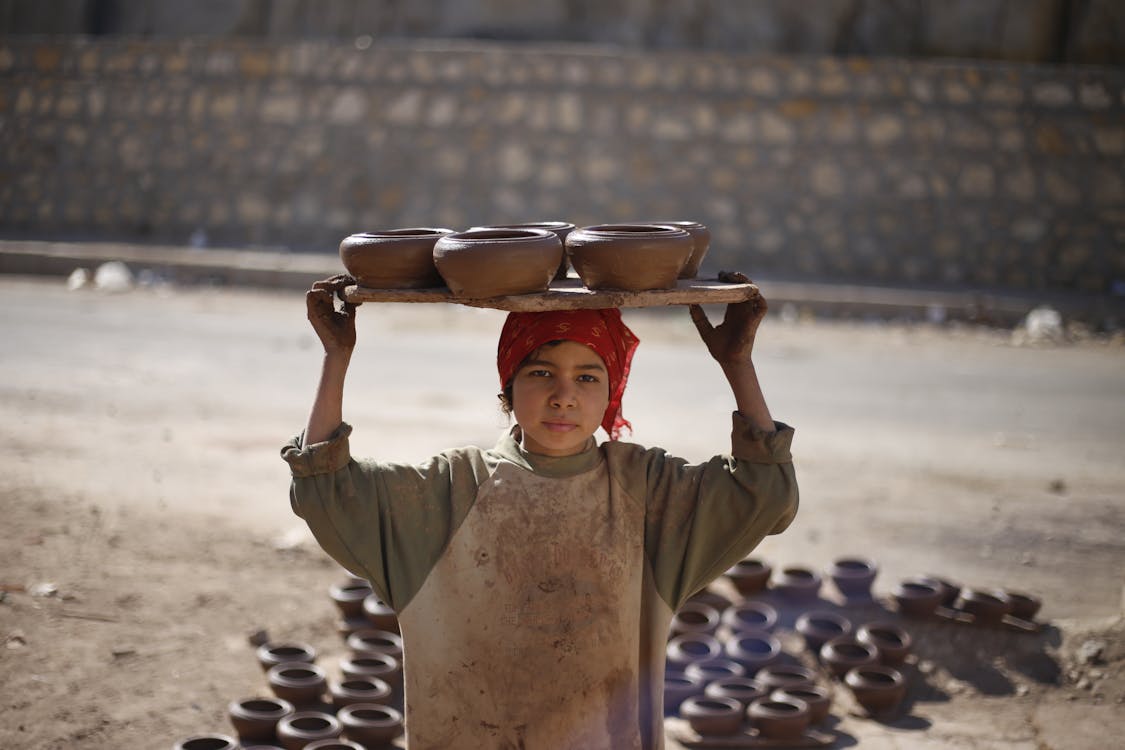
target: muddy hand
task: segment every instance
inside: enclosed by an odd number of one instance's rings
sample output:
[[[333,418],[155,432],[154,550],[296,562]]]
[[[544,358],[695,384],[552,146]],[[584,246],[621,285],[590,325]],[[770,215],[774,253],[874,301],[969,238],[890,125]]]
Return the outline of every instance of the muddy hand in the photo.
[[[335,350],[352,350],[356,343],[355,315],[358,304],[345,301],[343,294],[345,288],[356,283],[354,278],[346,274],[341,274],[316,282],[306,294],[306,302],[309,320],[327,352]],[[340,308],[336,304],[337,298],[340,302]]]
[[[712,325],[703,309],[698,305],[690,305],[689,310],[692,320],[712,357],[722,365],[732,365],[745,364],[750,361],[757,329],[768,309],[765,299],[759,295],[752,299],[744,302],[727,304],[723,322],[717,326]]]

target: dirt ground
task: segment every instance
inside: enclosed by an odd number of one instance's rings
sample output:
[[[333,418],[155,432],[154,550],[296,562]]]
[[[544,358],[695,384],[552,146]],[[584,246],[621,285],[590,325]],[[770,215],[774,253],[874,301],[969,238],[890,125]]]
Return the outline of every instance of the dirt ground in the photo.
[[[5,446],[0,475],[0,748],[168,747],[191,733],[229,731],[226,704],[266,689],[248,638],[257,632],[314,644],[328,670],[343,650],[327,588],[344,577],[289,512],[280,444],[302,426],[320,362],[298,293],[157,286],[118,294],[66,290],[60,280],[0,277],[0,436]],[[833,748],[1109,748],[1125,729],[1125,625],[1121,616],[1125,552],[1125,348],[1119,340],[1080,336],[1047,345],[1015,345],[1012,332],[968,327],[814,321],[777,309],[762,331],[756,360],[774,416],[798,427],[794,450],[802,496],[800,517],[785,534],[765,540],[758,554],[776,564],[823,567],[841,555],[867,555],[880,564],[875,604],[844,609],[857,620],[891,616],[885,596],[902,577],[932,572],[966,584],[1028,590],[1044,599],[1038,633],[995,631],[939,622],[903,621],[917,642],[908,701],[898,717],[878,722],[853,715],[846,691],[837,687]],[[441,305],[364,306],[361,333],[345,406],[357,452],[405,461],[466,441],[490,445],[505,423],[496,406],[492,356],[502,314]],[[638,442],[661,445],[696,461],[725,448],[732,404],[717,368],[707,360],[682,310],[625,313],[642,340],[625,405]],[[786,609],[781,622],[788,650],[797,651],[789,628],[798,610]],[[835,607],[828,584],[821,606]]]

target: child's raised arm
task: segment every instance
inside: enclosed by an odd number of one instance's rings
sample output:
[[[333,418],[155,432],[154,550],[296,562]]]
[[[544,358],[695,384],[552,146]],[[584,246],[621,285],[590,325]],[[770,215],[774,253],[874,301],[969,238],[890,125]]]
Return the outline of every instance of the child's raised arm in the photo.
[[[689,309],[690,315],[711,355],[720,365],[733,391],[737,410],[759,430],[767,434],[775,432],[775,425],[764,398],[752,359],[752,352],[757,330],[768,309],[765,299],[759,296],[745,302],[728,304],[721,325],[713,326],[700,306],[692,304]]]
[[[341,309],[336,308],[335,299],[348,285],[356,283],[352,277],[341,274],[322,281],[316,281],[306,295],[308,318],[321,342],[325,352],[319,384],[304,435],[304,446],[327,440],[343,421],[342,414],[343,389],[347,370],[356,342],[355,316],[357,305],[343,301]]]

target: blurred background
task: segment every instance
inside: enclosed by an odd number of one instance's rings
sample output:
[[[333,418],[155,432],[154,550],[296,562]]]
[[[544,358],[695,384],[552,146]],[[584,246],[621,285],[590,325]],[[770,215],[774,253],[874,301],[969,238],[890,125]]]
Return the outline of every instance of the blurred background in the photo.
[[[1120,301],[1125,295],[1125,7],[1119,0],[546,0],[234,0],[185,3],[168,0],[3,0],[0,4],[0,237],[268,249],[333,254],[344,235],[381,228],[565,220],[581,225],[613,221],[698,219],[712,228],[713,244],[704,272],[733,267],[769,278],[1063,294]]]

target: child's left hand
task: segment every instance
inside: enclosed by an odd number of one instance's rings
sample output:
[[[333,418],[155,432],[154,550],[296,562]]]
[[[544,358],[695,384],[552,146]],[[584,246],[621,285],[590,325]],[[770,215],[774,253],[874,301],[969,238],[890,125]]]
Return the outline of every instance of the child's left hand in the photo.
[[[689,310],[692,320],[711,355],[721,366],[749,364],[757,330],[768,309],[768,304],[762,296],[744,302],[728,304],[721,324],[715,327],[711,324],[702,308],[698,305],[690,305]]]

